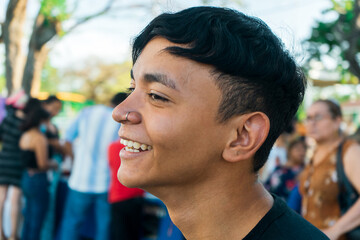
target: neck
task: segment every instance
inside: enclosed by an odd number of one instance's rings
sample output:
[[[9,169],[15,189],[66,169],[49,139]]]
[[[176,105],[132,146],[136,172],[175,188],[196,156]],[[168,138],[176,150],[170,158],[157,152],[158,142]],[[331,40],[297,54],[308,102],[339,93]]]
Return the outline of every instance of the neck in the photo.
[[[223,178],[219,177],[205,183],[185,188],[166,189],[166,195],[159,196],[167,207],[172,220],[179,228],[188,240],[205,240],[223,239],[226,235],[226,239],[242,239],[252,230],[261,219],[270,209],[273,203],[271,195],[263,188],[262,184],[257,181],[257,177],[253,173],[251,178],[247,175],[237,172],[236,176],[229,174]]]
[[[343,137],[344,136],[338,135],[335,136],[321,141],[317,141],[317,148],[322,148],[326,149],[327,148],[331,148],[337,145],[342,141]]]

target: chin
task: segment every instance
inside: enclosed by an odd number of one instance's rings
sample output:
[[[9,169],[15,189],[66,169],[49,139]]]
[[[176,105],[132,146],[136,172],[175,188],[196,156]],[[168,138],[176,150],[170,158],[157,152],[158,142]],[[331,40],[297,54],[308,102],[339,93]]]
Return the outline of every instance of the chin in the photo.
[[[131,188],[138,187],[135,180],[128,176],[127,177],[128,174],[122,172],[120,167],[117,174],[117,177],[120,183],[127,187]]]
[[[120,167],[117,173],[117,177],[120,183],[129,188],[141,188],[143,189],[146,185],[144,177],[137,176],[136,174],[132,174],[125,170]]]

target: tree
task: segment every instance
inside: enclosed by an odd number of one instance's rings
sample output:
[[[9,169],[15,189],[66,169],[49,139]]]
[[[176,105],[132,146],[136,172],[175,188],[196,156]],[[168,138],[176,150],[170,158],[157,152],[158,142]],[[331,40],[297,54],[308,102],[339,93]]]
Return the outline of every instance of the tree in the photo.
[[[331,61],[336,65],[335,70],[341,73],[342,78],[342,82],[353,83],[358,83],[360,76],[360,0],[332,0],[333,7],[323,12],[325,16],[332,14],[337,17],[331,21],[317,21],[316,25],[312,30],[311,36],[304,41],[304,45],[309,55],[305,67],[308,71],[313,60],[317,60],[325,63]]]
[[[122,91],[126,91],[129,86],[130,78],[131,62],[127,61],[122,63],[105,63],[98,59],[93,58],[87,60],[81,69],[69,69],[64,71],[60,71],[54,68],[47,62],[42,72],[42,81],[41,90],[54,94],[58,91],[75,92],[85,96],[86,99],[97,103],[108,103],[111,97],[118,92]]]
[[[97,1],[97,5],[103,6],[96,12],[86,16],[76,17],[76,13],[79,8],[79,2],[83,2],[86,0],[39,0],[40,4],[39,10],[34,22],[28,46],[26,60],[24,61],[22,45],[26,11],[28,0],[8,0],[5,22],[1,23],[0,42],[4,42],[6,53],[5,67],[6,75],[6,86],[9,94],[22,86],[27,94],[36,95],[40,88],[41,78],[41,73],[49,51],[48,43],[60,39],[71,32],[79,26],[93,19],[113,11],[119,10],[142,9],[155,15],[159,14],[164,6],[168,6],[168,0],[151,0],[144,4],[115,4],[116,0]],[[220,5],[235,4],[239,4],[240,0],[233,0],[229,1],[223,0],[217,0]],[[210,0],[200,0],[204,4],[210,4]],[[171,4],[176,5],[181,3],[181,1],[175,1]],[[87,1],[94,3],[94,1]]]
[[[21,71],[17,70],[22,67],[22,52],[21,41],[23,37],[23,26],[25,21],[27,0],[12,0],[14,1],[9,1],[6,13],[6,17],[4,23],[1,24],[1,31],[0,42],[4,42],[5,46],[5,56],[6,78],[6,86],[10,93],[14,89],[20,88],[21,84]]]
[[[73,24],[66,29],[64,28],[62,23],[70,19],[78,6],[75,0],[74,9],[70,11],[67,10],[66,0],[41,0],[39,11],[35,19],[32,32],[30,37],[25,65],[23,63],[23,50],[21,46],[23,35],[27,4],[28,0],[9,0],[6,13],[5,21],[1,25],[2,29],[0,39],[5,45],[6,61],[5,59],[6,82],[7,89],[9,94],[14,90],[16,90],[22,86],[27,93],[36,94],[40,87],[40,82],[41,72],[47,56],[48,50],[46,44],[55,37],[60,37],[70,32],[80,25],[106,13],[110,10],[115,0],[108,0],[104,7],[96,13],[77,19],[72,19]]]

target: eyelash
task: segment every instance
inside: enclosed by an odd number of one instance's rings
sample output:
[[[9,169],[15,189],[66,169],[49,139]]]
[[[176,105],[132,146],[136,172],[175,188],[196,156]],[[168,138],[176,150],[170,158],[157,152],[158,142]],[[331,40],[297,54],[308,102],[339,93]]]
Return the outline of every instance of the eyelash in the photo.
[[[153,101],[157,101],[168,102],[169,100],[156,94],[152,93],[148,93],[148,95]]]
[[[134,87],[131,87],[127,88],[127,94],[129,95],[136,89]]]
[[[150,100],[157,101],[168,102],[169,100],[156,94],[152,93],[148,93],[148,96],[152,99]],[[128,91],[128,95],[130,95],[133,91],[134,93],[135,88],[133,87],[131,87],[127,89]]]

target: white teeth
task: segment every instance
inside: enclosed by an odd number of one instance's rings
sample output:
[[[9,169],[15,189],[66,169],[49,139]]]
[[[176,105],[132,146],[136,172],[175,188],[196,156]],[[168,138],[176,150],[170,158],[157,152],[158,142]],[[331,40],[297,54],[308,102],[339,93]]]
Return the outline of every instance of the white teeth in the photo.
[[[125,149],[126,151],[133,152],[140,152],[140,148],[142,151],[151,150],[152,150],[152,147],[148,145],[139,143],[139,142],[132,141],[130,140],[120,139],[120,143],[126,146]]]
[[[133,148],[138,149],[140,148],[140,143],[136,142],[133,142]]]

